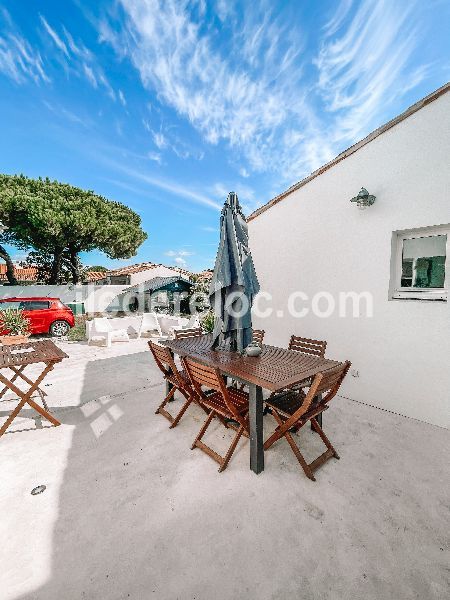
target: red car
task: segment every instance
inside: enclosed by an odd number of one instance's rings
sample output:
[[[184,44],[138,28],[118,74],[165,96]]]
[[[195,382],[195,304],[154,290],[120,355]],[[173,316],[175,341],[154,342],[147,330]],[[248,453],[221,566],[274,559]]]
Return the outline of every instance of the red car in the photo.
[[[14,297],[12,298],[0,299],[0,310],[11,308],[23,310],[23,315],[30,320],[30,330],[32,334],[36,334],[49,333],[53,336],[59,337],[67,335],[70,328],[74,326],[75,320],[72,310],[64,304],[58,298],[38,297],[18,298]]]

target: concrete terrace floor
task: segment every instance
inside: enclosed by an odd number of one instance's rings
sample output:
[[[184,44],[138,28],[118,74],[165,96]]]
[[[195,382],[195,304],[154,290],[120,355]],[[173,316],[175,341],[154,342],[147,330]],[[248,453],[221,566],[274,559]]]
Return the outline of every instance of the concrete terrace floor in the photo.
[[[175,430],[169,430],[167,420],[153,413],[164,392],[163,381],[149,354],[145,339],[115,344],[110,349],[59,342],[70,358],[59,364],[47,379],[48,403],[63,425],[55,428],[34,420],[31,409],[15,422],[14,430],[0,438],[0,596],[2,600],[143,599],[173,600],[284,599],[442,599],[448,597],[448,498],[448,431],[337,397],[324,417],[324,427],[342,457],[340,461],[328,461],[317,474],[317,483],[310,482],[303,474],[286,442],[281,440],[266,453],[266,471],[258,476],[249,471],[248,440],[241,441],[226,472],[218,474],[216,463],[198,450],[188,449],[202,422],[202,413],[193,407]],[[318,436],[305,429],[299,437],[306,456],[319,451]],[[217,427],[207,439],[223,448],[230,434]],[[42,495],[32,496],[30,490],[41,483],[48,487]],[[4,400],[0,405],[0,420],[14,404]],[[265,417],[267,432],[274,427],[272,416]]]

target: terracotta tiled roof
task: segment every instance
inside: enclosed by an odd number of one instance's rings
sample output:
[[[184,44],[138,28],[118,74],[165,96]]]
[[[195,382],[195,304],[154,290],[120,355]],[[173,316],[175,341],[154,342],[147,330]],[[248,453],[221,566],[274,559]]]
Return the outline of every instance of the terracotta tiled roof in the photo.
[[[207,269],[197,274],[198,281],[199,280],[208,280],[212,279],[213,275],[213,270],[211,269]]]
[[[14,266],[14,272],[15,276],[18,281],[36,281],[37,277],[38,271],[36,267],[24,267],[24,268]],[[7,281],[6,272],[7,271],[6,264],[1,263],[0,266],[0,281]]]
[[[162,266],[170,269],[179,273],[184,276],[188,278],[192,277],[192,273],[189,271],[180,267],[163,265],[160,263],[144,262],[122,267],[108,271],[106,275],[110,276],[127,275],[149,270],[158,267]]]
[[[115,276],[116,275],[123,275],[132,274],[148,270],[156,267],[161,265],[150,262],[142,262],[144,263],[139,263],[122,267],[108,271],[107,274]]]
[[[100,280],[106,278],[106,272],[102,271],[87,271],[85,274],[85,280],[88,282],[92,282]]]

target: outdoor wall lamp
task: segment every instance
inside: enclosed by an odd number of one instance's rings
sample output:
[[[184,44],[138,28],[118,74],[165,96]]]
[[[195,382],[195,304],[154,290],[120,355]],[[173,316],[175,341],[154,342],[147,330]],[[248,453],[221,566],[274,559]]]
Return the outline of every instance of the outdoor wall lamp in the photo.
[[[352,202],[356,202],[359,209],[363,210],[370,206],[374,203],[376,198],[374,195],[370,195],[368,191],[363,187],[362,187],[357,196],[353,197],[350,201]]]

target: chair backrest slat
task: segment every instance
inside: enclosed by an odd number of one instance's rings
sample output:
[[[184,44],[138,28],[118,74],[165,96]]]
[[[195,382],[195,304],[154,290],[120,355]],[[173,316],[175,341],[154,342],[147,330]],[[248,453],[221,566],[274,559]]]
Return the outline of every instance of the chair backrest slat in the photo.
[[[346,361],[345,363],[322,373],[318,373],[314,378],[307,394],[299,409],[287,420],[285,424],[288,428],[302,417],[309,409],[314,400],[318,394],[323,394],[318,405],[312,405],[316,408],[326,404],[335,396],[351,365],[350,361]]]
[[[154,342],[150,341],[148,343],[149,347],[158,366],[163,373],[165,377],[171,374],[173,374],[178,381],[180,379],[179,372],[169,348],[159,345]]]
[[[180,340],[180,339],[184,339],[190,337],[197,337],[203,335],[203,330],[199,327],[195,327],[197,328],[182,329],[178,330],[174,330],[175,339]]]
[[[265,332],[264,330],[260,330],[254,329],[253,332],[253,336],[252,341],[257,343],[259,344],[263,344],[263,343]]]
[[[344,364],[324,372],[319,383],[316,390],[316,394],[323,394],[322,402],[325,403],[329,402],[336,394],[346,375],[351,365],[350,361],[346,361]]]
[[[326,341],[315,340],[298,336],[292,335],[290,341],[288,349],[297,351],[321,357],[323,358],[325,354],[327,343]]]
[[[182,361],[185,369],[188,374],[192,384],[200,398],[205,397],[202,387],[203,386],[221,393],[228,410],[239,423],[243,424],[242,418],[233,404],[230,400],[227,389],[222,376],[218,369],[201,364],[189,358],[183,358]]]

